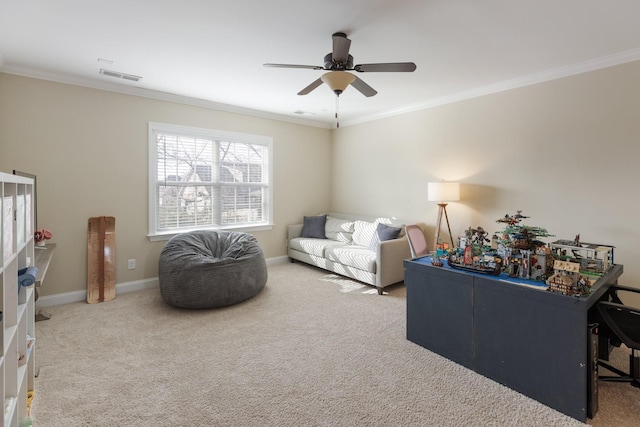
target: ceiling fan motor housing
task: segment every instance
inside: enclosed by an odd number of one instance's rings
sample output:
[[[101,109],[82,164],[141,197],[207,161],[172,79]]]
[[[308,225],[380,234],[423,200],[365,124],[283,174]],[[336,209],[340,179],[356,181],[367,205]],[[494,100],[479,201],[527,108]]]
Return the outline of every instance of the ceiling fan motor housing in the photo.
[[[333,59],[333,53],[328,53],[324,58],[324,68],[327,70],[335,71],[348,70],[353,69],[353,56],[348,54],[348,58],[346,62],[335,62]]]

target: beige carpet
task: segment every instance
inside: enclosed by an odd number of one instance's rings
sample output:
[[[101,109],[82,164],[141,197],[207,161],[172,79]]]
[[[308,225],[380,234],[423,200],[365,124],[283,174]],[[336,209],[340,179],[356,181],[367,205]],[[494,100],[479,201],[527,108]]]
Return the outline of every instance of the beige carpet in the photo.
[[[40,368],[32,414],[37,426],[459,426],[574,426],[585,425],[413,344],[405,339],[405,287],[400,284],[381,297],[371,288],[301,264],[282,264],[269,267],[269,280],[263,292],[247,302],[223,309],[190,312],[167,307],[156,289],[118,295],[114,301],[95,305],[76,303],[51,308],[52,319],[37,323],[37,364]],[[590,423],[596,426],[640,426],[640,393],[625,383],[601,386],[600,413]]]

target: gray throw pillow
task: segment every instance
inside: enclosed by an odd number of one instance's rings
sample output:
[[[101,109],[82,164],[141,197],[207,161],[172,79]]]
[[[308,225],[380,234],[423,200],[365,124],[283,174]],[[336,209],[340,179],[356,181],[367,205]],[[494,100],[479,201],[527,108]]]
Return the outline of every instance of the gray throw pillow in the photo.
[[[310,238],[314,238],[325,239],[325,226],[327,214],[324,215],[312,216],[304,216],[302,233],[300,237]]]
[[[370,244],[369,249],[376,252],[378,243],[389,240],[396,239],[399,235],[402,230],[402,228],[390,226],[382,223],[378,223],[376,230]]]

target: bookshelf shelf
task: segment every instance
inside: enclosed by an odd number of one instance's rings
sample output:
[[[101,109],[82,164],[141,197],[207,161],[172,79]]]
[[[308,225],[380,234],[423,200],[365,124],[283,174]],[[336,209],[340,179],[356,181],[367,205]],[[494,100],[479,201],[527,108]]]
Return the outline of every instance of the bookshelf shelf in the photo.
[[[0,282],[2,289],[0,296],[0,305],[2,313],[0,320],[0,331],[3,350],[0,360],[0,393],[4,402],[4,426],[18,426],[28,415],[27,393],[34,389],[35,346],[31,338],[35,336],[34,290],[32,286],[27,287],[18,285],[18,273],[21,269],[35,265],[34,243],[33,239],[35,219],[34,211],[35,203],[33,179],[0,172]]]

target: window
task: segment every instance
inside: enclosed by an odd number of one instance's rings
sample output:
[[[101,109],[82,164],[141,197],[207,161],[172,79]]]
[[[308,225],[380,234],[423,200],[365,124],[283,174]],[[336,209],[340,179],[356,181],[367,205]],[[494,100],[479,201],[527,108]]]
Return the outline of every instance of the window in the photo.
[[[272,161],[272,139],[268,137],[156,123],[149,123],[149,228],[150,237],[168,235],[194,229],[212,228],[219,229],[259,229],[271,226],[272,210]]]

